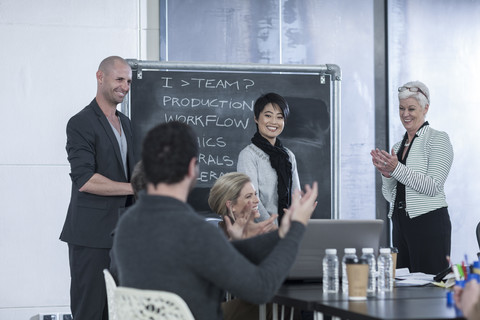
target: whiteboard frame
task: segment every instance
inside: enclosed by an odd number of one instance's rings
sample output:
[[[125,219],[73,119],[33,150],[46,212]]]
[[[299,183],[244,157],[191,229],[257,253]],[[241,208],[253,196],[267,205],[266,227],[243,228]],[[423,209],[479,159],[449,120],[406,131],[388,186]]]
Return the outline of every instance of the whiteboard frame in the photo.
[[[331,127],[330,138],[331,166],[330,170],[331,178],[331,219],[339,219],[341,210],[340,206],[341,202],[340,185],[341,180],[340,173],[340,167],[341,119],[340,115],[341,95],[341,71],[339,66],[335,64],[311,65],[268,64],[248,64],[244,63],[232,64],[203,63],[191,62],[154,61],[131,59],[126,59],[132,69],[137,75],[137,79],[142,79],[143,70],[156,70],[160,69],[173,70],[213,71],[248,72],[293,73],[297,73],[325,75],[329,75],[332,81],[331,90],[331,100],[330,121]],[[130,95],[130,91],[121,106],[121,111],[130,118],[131,114]]]

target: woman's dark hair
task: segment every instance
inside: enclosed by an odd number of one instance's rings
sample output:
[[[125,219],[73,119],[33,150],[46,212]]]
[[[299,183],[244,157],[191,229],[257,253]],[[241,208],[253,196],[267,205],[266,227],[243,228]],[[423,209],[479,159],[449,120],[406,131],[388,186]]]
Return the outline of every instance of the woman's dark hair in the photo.
[[[271,103],[274,107],[277,106],[281,109],[284,119],[285,123],[286,122],[289,114],[289,107],[287,101],[283,97],[278,94],[274,93],[267,93],[267,94],[260,96],[256,101],[254,105],[254,114],[256,119],[258,119],[260,114],[263,110],[267,104]]]
[[[131,183],[134,194],[135,199],[139,198],[138,197],[139,192],[146,189],[146,182],[143,165],[142,160],[138,161],[133,170],[130,183]]]

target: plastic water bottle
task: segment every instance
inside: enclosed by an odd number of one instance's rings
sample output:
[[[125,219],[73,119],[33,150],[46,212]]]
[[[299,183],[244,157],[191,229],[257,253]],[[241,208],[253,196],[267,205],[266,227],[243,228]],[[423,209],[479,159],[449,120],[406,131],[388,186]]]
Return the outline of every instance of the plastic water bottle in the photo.
[[[337,249],[325,249],[325,256],[323,260],[323,293],[335,293],[339,291],[339,278],[338,273],[339,265],[337,255]]]
[[[373,248],[362,248],[362,254],[361,258],[366,259],[369,266],[369,273],[368,280],[367,293],[375,293],[376,291],[376,279],[377,275],[376,264],[376,259]]]
[[[344,255],[342,259],[342,291],[344,292],[348,292],[348,280],[346,264],[346,259],[350,258],[355,259],[357,258],[356,253],[356,249],[354,248],[345,248],[344,251]]]
[[[389,292],[393,290],[393,269],[391,253],[391,248],[380,248],[380,254],[378,257],[378,292],[380,293]]]

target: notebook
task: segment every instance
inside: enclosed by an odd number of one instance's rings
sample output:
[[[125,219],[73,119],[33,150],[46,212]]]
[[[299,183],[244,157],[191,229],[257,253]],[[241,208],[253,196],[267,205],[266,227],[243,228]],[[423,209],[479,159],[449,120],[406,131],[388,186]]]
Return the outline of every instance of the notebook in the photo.
[[[300,245],[296,260],[286,280],[321,280],[322,276],[322,263],[326,248],[333,248],[337,249],[337,256],[340,263],[344,253],[344,248],[356,248],[356,254],[360,257],[362,248],[373,248],[375,255],[378,255],[381,234],[384,221],[379,219],[375,220],[341,220],[311,219],[308,225],[303,239]]]

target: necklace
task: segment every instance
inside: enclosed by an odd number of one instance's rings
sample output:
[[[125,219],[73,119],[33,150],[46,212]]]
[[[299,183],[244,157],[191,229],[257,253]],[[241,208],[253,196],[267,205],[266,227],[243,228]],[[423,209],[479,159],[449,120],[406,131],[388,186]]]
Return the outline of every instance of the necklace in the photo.
[[[403,145],[406,147],[407,147],[411,144],[408,142],[407,144],[407,142]]]

